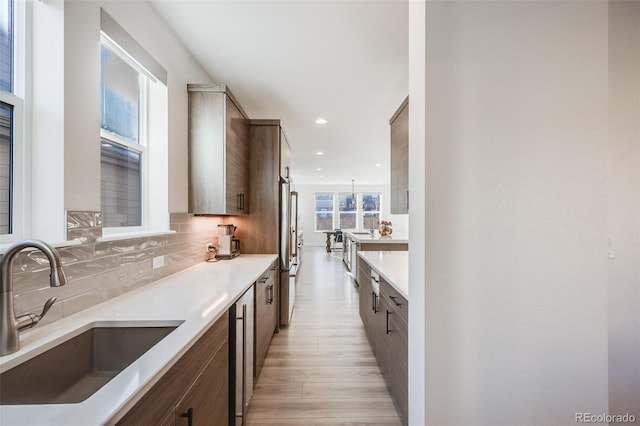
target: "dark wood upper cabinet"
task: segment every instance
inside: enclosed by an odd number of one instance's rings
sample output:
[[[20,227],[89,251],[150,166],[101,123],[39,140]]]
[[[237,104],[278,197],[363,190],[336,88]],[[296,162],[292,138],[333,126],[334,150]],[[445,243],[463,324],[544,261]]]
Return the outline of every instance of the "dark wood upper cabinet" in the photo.
[[[249,119],[226,85],[211,85],[189,84],[188,88],[189,96],[189,212],[196,214],[245,214],[249,212]]]
[[[391,169],[390,180],[390,194],[391,198],[390,207],[391,214],[407,214],[409,209],[409,168],[408,166],[409,114],[408,96],[394,114],[390,120],[391,141],[390,156]]]

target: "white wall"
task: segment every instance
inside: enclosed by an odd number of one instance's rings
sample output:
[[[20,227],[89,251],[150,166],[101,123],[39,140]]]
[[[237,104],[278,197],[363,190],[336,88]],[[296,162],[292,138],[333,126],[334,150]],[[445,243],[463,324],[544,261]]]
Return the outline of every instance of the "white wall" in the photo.
[[[607,58],[607,2],[514,2],[510,1],[434,2],[426,3],[426,88],[421,97],[426,100],[425,188],[423,201],[425,208],[425,257],[417,260],[411,252],[411,262],[426,262],[425,330],[426,334],[426,420],[433,425],[476,425],[575,424],[575,412],[608,413],[607,272],[606,252],[608,99]],[[412,137],[410,145],[421,142]]]
[[[293,191],[294,190],[299,192],[299,226],[300,230],[304,231],[304,244],[308,246],[324,246],[326,243],[326,235],[321,232],[315,232],[315,193],[318,192],[351,192],[352,188],[351,184],[339,185],[302,185],[294,183]],[[399,234],[408,233],[408,215],[394,215],[390,214],[389,196],[389,185],[377,185],[355,184],[355,191],[359,193],[366,192],[381,192],[381,220],[390,220],[393,224],[393,232]]]
[[[640,113],[640,2],[611,2],[609,8],[609,100],[608,203],[608,236],[613,240],[615,259],[608,260],[609,338],[609,413],[630,413],[640,419]]]
[[[425,401],[426,397],[426,363],[425,308],[426,302],[425,295],[426,291],[425,287],[427,266],[426,261],[426,238],[425,167],[426,161],[425,148],[425,109],[426,105],[425,94],[426,75],[425,71],[426,59],[426,2],[411,1],[409,7],[409,179],[409,189],[412,199],[409,210],[409,225],[412,232],[410,236],[409,289],[410,302],[412,307],[409,311],[408,332],[408,353],[409,424],[414,425],[426,425]]]
[[[167,173],[169,178],[169,198],[166,212],[186,212],[188,208],[188,111],[186,84],[211,82],[210,78],[163,22],[148,2],[50,0],[45,2],[34,2],[34,68],[33,149],[34,155],[33,182],[35,190],[33,196],[33,208],[35,212],[34,236],[49,240],[64,240],[64,210],[100,210],[99,130],[99,65],[100,7],[104,8],[137,42],[168,71],[168,118],[169,162]],[[36,212],[46,212],[42,218]]]
[[[63,57],[64,47],[64,1],[59,1],[45,2],[32,2],[33,12],[33,44],[32,133],[32,141],[27,141],[32,155],[31,177],[32,191],[32,214],[28,212],[26,220],[31,222],[27,227],[31,229],[31,234],[22,237],[34,237],[49,241],[64,241],[64,140],[64,61],[59,59]]]

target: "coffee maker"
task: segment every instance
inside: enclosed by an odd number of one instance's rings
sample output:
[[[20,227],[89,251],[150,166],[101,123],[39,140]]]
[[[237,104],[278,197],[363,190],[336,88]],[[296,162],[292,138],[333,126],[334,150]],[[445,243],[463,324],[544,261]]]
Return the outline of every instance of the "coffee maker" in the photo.
[[[222,224],[218,226],[218,251],[216,255],[216,259],[231,259],[238,256],[240,253],[240,240],[234,237],[234,233],[237,227],[231,224]]]

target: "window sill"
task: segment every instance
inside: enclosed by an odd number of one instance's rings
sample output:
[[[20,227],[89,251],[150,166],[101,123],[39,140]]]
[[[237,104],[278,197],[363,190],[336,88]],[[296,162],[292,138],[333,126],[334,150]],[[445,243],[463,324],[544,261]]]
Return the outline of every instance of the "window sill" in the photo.
[[[121,233],[115,233],[103,235],[102,237],[97,238],[97,242],[106,242],[127,239],[139,238],[166,235],[176,234],[176,231],[166,230],[162,231],[140,231]]]

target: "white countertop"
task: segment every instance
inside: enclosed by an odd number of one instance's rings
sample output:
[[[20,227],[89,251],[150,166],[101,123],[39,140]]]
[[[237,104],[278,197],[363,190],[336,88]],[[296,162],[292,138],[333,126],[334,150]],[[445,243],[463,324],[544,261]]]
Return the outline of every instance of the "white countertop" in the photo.
[[[408,279],[408,251],[361,251],[357,254],[364,259],[374,270],[399,292],[409,302]]]
[[[21,351],[0,358],[0,372],[5,371],[84,331],[96,322],[130,321],[138,323],[142,321],[152,325],[184,321],[179,327],[128,367],[93,395],[81,403],[13,406],[0,406],[0,424],[14,426],[27,425],[86,426],[90,425],[113,424],[133,406],[161,377],[228,309],[236,299],[268,269],[278,255],[242,255],[232,260],[209,263],[203,262],[195,266],[70,316],[21,334]]]
[[[390,243],[409,243],[409,238],[408,234],[392,234],[388,236],[381,237],[377,231],[375,232],[373,238],[367,230],[351,230],[349,231],[343,231],[344,235],[359,243],[384,243],[382,244]]]

